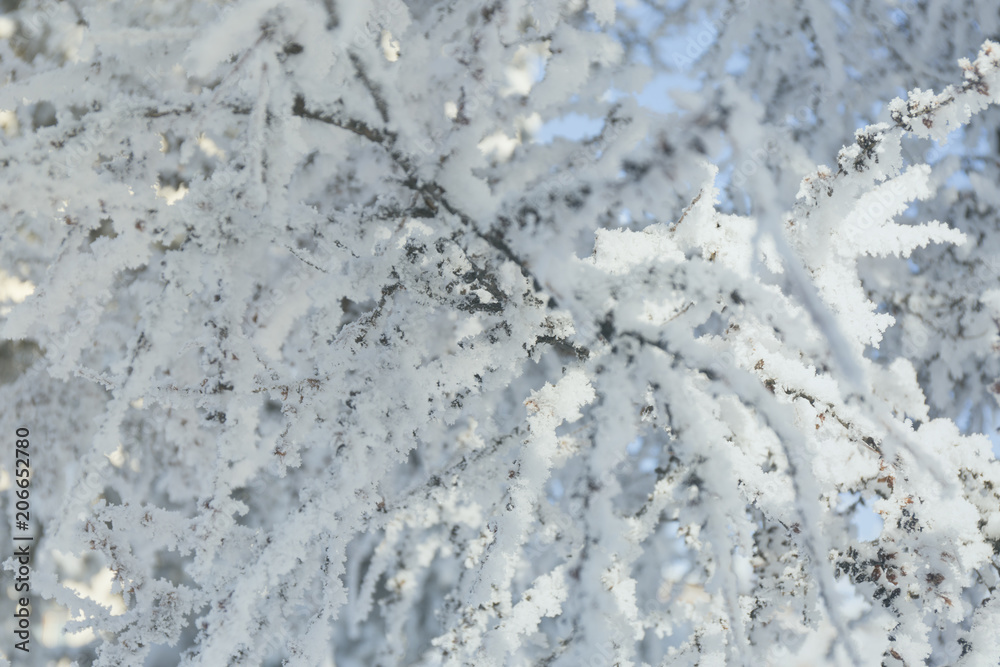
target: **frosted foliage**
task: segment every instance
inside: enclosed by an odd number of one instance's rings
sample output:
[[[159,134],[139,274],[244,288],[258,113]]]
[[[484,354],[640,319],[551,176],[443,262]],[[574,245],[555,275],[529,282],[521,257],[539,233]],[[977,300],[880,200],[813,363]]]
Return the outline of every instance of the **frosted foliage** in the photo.
[[[308,0],[46,2],[6,0],[0,20],[0,425],[7,443],[20,426],[32,430],[32,663],[39,665],[609,666],[672,665],[996,665],[1000,655],[1000,469],[991,447],[1000,383],[1000,235],[998,231],[1000,24],[993,1],[751,2]],[[14,543],[13,453],[2,460],[3,545]],[[689,80],[664,111],[639,102],[678,71]],[[597,123],[584,139],[543,136],[570,113]]]

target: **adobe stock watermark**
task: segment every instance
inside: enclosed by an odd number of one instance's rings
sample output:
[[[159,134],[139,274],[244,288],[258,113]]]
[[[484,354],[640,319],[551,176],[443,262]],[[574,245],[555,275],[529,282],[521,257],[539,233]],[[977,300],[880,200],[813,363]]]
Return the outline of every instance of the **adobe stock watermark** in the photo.
[[[702,57],[715,42],[724,29],[746,8],[750,5],[750,0],[735,0],[722,10],[721,14],[711,19],[706,18],[696,24],[684,43],[683,51],[672,53],[672,60],[675,67],[680,70],[685,70]]]
[[[876,187],[868,196],[872,200],[870,204],[860,210],[855,209],[846,223],[849,228],[859,232],[864,232],[883,224],[895,216],[899,203],[904,197],[905,193],[909,186],[904,178],[896,177]]]
[[[370,47],[380,43],[384,31],[388,31],[395,19],[407,11],[406,4],[401,0],[387,0],[383,9],[373,10],[369,13],[369,18],[364,26],[355,26],[349,40],[344,42],[341,48],[341,55],[346,55],[351,47],[360,48]]]
[[[363,25],[355,25],[346,38],[339,41],[339,48],[333,54],[335,62],[350,54],[351,49],[364,49],[379,45],[385,31],[389,31],[393,23],[407,12],[406,3],[402,0],[387,0],[378,3],[378,7],[370,11],[367,19]],[[215,20],[218,24],[231,17],[236,9],[243,9],[243,5],[237,2],[221,6],[216,6],[216,14]],[[276,3],[274,9],[280,8],[280,4]]]
[[[792,114],[786,116],[781,123],[772,129],[773,135],[764,146],[759,147],[734,159],[731,180],[733,187],[742,188],[746,186],[749,178],[753,176],[760,170],[766,168],[771,157],[777,153],[782,145],[787,142],[794,143],[792,135],[797,128],[810,122],[815,114],[814,110],[831,98],[831,94],[822,88],[810,97],[809,103],[798,106]]]
[[[711,19],[705,18],[694,24],[682,47],[671,54],[672,63],[679,70],[686,70],[703,56],[718,39],[724,30],[751,4],[750,0],[732,0],[719,15]],[[891,10],[894,15],[866,16],[862,23],[866,31],[874,29],[884,35],[887,40],[900,34],[901,26],[908,22],[907,14],[898,9]],[[813,26],[814,30],[823,30],[823,26]]]
[[[604,667],[617,664],[626,655],[634,654],[625,648],[630,639],[634,647],[641,640],[641,636],[637,636],[637,624],[643,627],[652,626],[651,621],[666,614],[667,608],[654,597],[636,604],[636,619],[634,623],[621,616],[609,620],[607,629],[612,636],[596,645],[582,645],[574,649],[573,664],[582,667]]]
[[[545,522],[544,527],[554,531],[553,542],[545,543],[538,539],[526,541],[523,547],[523,556],[531,562],[548,552],[580,526],[580,518],[584,515],[587,505],[583,498],[575,497],[569,501],[565,510],[555,509],[552,516]],[[629,457],[626,449],[622,448],[616,455],[615,463],[601,472],[599,476],[590,482],[597,487],[604,487],[622,472]],[[591,549],[607,553],[601,544],[590,544]]]
[[[994,254],[979,257],[974,266],[967,276],[959,280],[960,291],[970,296],[977,297],[987,290],[1000,287],[1000,255]]]
[[[55,16],[60,11],[61,5],[53,0],[47,0],[40,5],[27,13],[21,13],[18,18],[19,32],[12,36],[12,43],[22,45],[27,42],[41,38],[50,26]]]
[[[582,146],[571,155],[558,172],[546,178],[542,178],[530,191],[511,202],[513,209],[542,209],[550,200],[580,190],[589,182],[581,172],[597,164],[610,146],[624,134],[631,126],[631,119],[627,117],[611,117],[605,122],[605,126],[600,135],[586,145]]]

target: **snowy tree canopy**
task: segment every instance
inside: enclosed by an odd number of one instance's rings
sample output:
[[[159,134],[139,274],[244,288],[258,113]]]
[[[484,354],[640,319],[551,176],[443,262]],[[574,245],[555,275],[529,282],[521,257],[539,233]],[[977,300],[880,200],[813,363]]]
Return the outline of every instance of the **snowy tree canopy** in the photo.
[[[3,0],[0,4],[0,420],[7,447],[0,469],[5,545],[17,544],[15,438],[31,430],[31,654],[0,645],[14,665],[592,666],[689,665],[996,665],[1000,660],[1000,469],[993,451],[1000,389],[1000,43],[1000,14],[993,0],[774,0],[535,0],[171,0]],[[15,614],[13,547],[6,547],[4,617]]]

